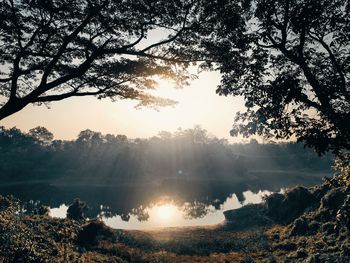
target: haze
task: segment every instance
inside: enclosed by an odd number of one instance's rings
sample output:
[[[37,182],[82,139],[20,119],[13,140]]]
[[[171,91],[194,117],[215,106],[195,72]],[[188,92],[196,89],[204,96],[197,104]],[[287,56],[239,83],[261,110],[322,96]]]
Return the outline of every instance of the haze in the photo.
[[[44,106],[28,106],[23,110],[3,120],[1,124],[7,127],[15,126],[25,131],[37,126],[44,126],[54,133],[56,139],[74,139],[80,131],[87,128],[104,133],[119,134],[125,134],[131,137],[148,137],[156,135],[160,130],[173,131],[180,127],[189,129],[195,125],[200,125],[214,135],[220,138],[227,138],[232,142],[241,140],[237,138],[232,138],[229,134],[235,113],[244,107],[242,98],[216,96],[215,91],[220,79],[219,72],[206,72],[200,74],[198,79],[193,80],[189,86],[182,89],[175,89],[173,84],[165,81],[161,82],[158,89],[153,92],[157,95],[177,100],[178,104],[173,107],[162,107],[158,111],[149,108],[135,109],[137,102],[128,100],[112,102],[108,99],[100,100],[93,98],[72,98],[65,100],[51,103],[48,108]]]

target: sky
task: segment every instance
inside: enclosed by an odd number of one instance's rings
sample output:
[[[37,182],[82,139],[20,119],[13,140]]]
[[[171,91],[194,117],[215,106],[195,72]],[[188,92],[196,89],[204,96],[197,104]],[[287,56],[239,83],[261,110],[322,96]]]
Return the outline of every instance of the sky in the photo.
[[[0,125],[7,127],[15,126],[25,132],[36,126],[43,126],[53,133],[56,139],[74,140],[80,131],[87,129],[101,132],[105,134],[124,134],[131,138],[148,138],[156,135],[161,131],[174,131],[179,127],[186,129],[199,125],[213,135],[220,138],[226,138],[231,142],[239,142],[242,138],[232,138],[229,133],[233,123],[235,112],[245,109],[242,98],[236,97],[226,97],[220,96],[215,93],[216,88],[220,81],[220,75],[216,72],[205,72],[198,75],[197,79],[191,81],[190,85],[182,89],[175,89],[172,84],[165,81],[161,82],[155,94],[161,96],[173,99],[179,102],[173,107],[162,107],[158,111],[149,108],[135,109],[137,101],[123,100],[112,102],[108,99],[99,100],[95,97],[73,98],[51,103],[49,109],[45,106],[36,106],[30,105],[19,112],[1,121]]]
[[[106,134],[123,134],[131,138],[148,138],[156,135],[161,131],[168,131],[172,132],[179,128],[188,129],[198,125],[207,130],[209,134],[221,138],[225,138],[233,143],[242,141],[242,137],[236,138],[231,137],[229,133],[231,129],[236,111],[244,110],[243,98],[218,96],[215,91],[220,81],[220,74],[214,71],[199,73],[197,79],[191,81],[189,86],[182,89],[176,89],[173,83],[161,80],[157,90],[151,94],[175,100],[179,103],[172,107],[162,107],[157,111],[150,108],[136,109],[137,101],[127,100],[122,100],[114,102],[108,99],[99,100],[94,97],[69,98],[61,101],[50,103],[49,107],[29,105],[19,112],[0,121],[0,125],[9,128],[14,126],[26,132],[33,127],[43,126],[53,133],[56,139],[70,140],[76,138],[80,131],[88,129]],[[139,44],[141,48],[162,40],[167,36],[167,31],[161,30],[154,30]],[[196,69],[192,68],[191,73]]]

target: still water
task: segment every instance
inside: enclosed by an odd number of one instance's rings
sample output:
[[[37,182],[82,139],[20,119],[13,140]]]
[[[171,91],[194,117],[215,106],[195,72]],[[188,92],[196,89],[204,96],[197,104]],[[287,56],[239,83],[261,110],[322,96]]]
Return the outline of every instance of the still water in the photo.
[[[260,203],[263,196],[297,184],[312,185],[320,182],[322,177],[300,176],[286,176],[286,174],[268,174],[260,177],[254,177],[250,180],[245,179],[240,181],[234,180],[166,180],[153,184],[140,182],[129,184],[89,184],[61,182],[39,183],[9,183],[0,185],[0,195],[12,195],[22,201],[22,210],[29,212],[42,205],[48,206],[53,217],[65,217],[68,206],[77,198],[85,202],[88,207],[85,213],[86,218],[102,218],[106,224],[114,228],[131,229],[139,229],[216,224],[222,223],[224,219],[223,211],[238,208],[249,203]]]
[[[212,205],[206,205],[199,203],[190,204],[186,202],[180,207],[175,201],[168,197],[161,197],[159,201],[148,206],[143,209],[143,215],[147,216],[144,218],[140,218],[139,215],[131,215],[126,220],[122,218],[122,216],[117,215],[110,217],[103,214],[103,211],[99,216],[108,226],[119,229],[147,229],[161,227],[173,227],[190,226],[214,224],[218,224],[224,221],[223,211],[231,209],[235,209],[247,204],[254,203],[258,203],[262,201],[263,196],[271,194],[269,191],[258,191],[256,194],[251,191],[243,191],[244,201],[240,202],[235,194],[230,195],[220,207],[215,207]],[[65,203],[56,208],[52,207],[50,209],[50,215],[55,217],[65,218],[68,207]]]

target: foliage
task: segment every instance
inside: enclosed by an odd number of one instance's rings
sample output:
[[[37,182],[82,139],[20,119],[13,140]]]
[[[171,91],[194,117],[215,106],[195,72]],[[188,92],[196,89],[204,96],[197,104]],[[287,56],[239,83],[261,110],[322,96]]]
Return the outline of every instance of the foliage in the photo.
[[[347,0],[323,1],[262,0],[168,1],[157,0],[147,1],[111,1],[107,0],[91,1],[83,0],[47,1],[7,0],[1,5],[0,42],[1,48],[0,57],[1,67],[0,92],[7,100],[0,110],[0,119],[20,110],[30,103],[40,104],[76,96],[95,96],[102,98],[139,100],[141,105],[165,105],[174,104],[172,100],[155,98],[147,90],[155,88],[157,78],[166,78],[174,80],[180,86],[186,84],[190,77],[188,66],[193,62],[200,62],[201,69],[218,69],[222,75],[222,82],[216,91],[221,95],[242,95],[245,100],[246,111],[237,113],[231,134],[248,136],[256,134],[269,138],[286,139],[296,139],[315,149],[321,154],[329,150],[337,153],[350,147],[349,124],[350,120],[349,67],[350,4]]]
[[[335,159],[334,170],[335,168],[335,177],[337,182],[339,186],[350,186],[350,153],[348,152],[340,156]]]
[[[336,210],[349,212],[350,202],[346,194],[342,194],[342,199],[335,203],[330,198],[330,192],[325,191],[319,200],[317,188],[330,188],[325,184],[321,186],[307,189],[318,201],[305,209],[304,213],[291,224],[287,226],[274,226],[266,228],[254,228],[241,232],[233,231],[228,227],[212,226],[160,229],[148,231],[134,231],[114,230],[106,226],[100,221],[92,221],[79,225],[74,221],[67,219],[56,219],[44,216],[18,214],[18,201],[10,197],[0,197],[0,259],[4,262],[228,262],[245,262],[249,260],[253,262],[265,262],[286,261],[295,262],[320,260],[320,262],[347,262],[350,256],[349,229],[349,217],[340,217]],[[324,210],[326,204],[329,217],[319,217],[320,213]],[[339,193],[345,191],[347,187],[340,187],[332,189]],[[296,194],[293,190],[285,193],[285,197]]]
[[[82,0],[52,0],[48,1],[4,0],[0,7],[1,20],[0,25],[0,62],[2,66],[0,72],[0,94],[7,99],[0,110],[0,120],[20,110],[29,104],[40,104],[64,99],[70,97],[95,96],[100,99],[109,97],[113,100],[126,99],[134,99],[139,101],[139,106],[148,105],[172,105],[175,101],[150,95],[147,91],[156,87],[156,78],[172,79],[179,86],[185,85],[190,76],[185,69],[193,59],[183,55],[189,53],[188,38],[186,43],[174,42],[194,26],[198,4],[194,1],[135,1],[131,0],[121,1],[100,0],[96,1]]]
[[[39,208],[34,209],[33,213],[37,215],[46,216],[48,216],[50,212],[50,210],[48,206],[42,205],[38,207]]]
[[[145,232],[135,231],[113,230],[99,221],[91,221],[80,225],[75,221],[67,219],[56,219],[44,216],[18,214],[18,201],[12,198],[0,197],[0,229],[2,234],[0,238],[0,259],[4,262],[136,262],[192,262],[200,259],[202,262],[241,258],[244,251],[249,248],[250,252],[257,253],[268,246],[266,237],[262,231],[249,232],[241,234],[223,230],[207,228],[187,229],[174,229],[164,232],[165,236],[170,234],[168,241],[159,239],[163,234],[158,231]]]
[[[28,135],[32,136],[36,141],[46,144],[50,143],[53,139],[54,137],[52,133],[48,131],[45,127],[37,126],[39,127],[37,127],[30,129]]]
[[[98,132],[87,130],[80,132],[77,139],[70,141],[54,140],[50,141],[52,134],[43,127],[32,128],[27,134],[15,128],[7,129],[3,127],[0,130],[0,157],[2,161],[0,165],[1,178],[12,181],[34,180],[45,181],[59,178],[69,181],[96,183],[112,182],[125,183],[161,181],[169,178],[178,179],[233,179],[243,177],[250,170],[297,170],[328,171],[333,157],[328,155],[321,159],[311,151],[303,149],[300,145],[294,143],[276,144],[259,144],[253,141],[247,144],[230,144],[225,140],[210,136],[207,131],[199,127],[191,129],[179,129],[172,133],[162,131],[159,135],[146,139],[131,139],[123,135],[102,134]]]
[[[84,212],[87,208],[87,207],[86,203],[82,201],[78,198],[76,198],[72,204],[68,207],[67,214],[67,218],[74,220],[80,221],[84,221],[85,219]]]
[[[69,259],[69,254],[73,257],[73,248],[71,244],[77,233],[78,226],[70,221],[58,219],[50,219],[47,217],[29,216],[23,215],[18,213],[19,209],[19,201],[9,197],[4,197],[0,196],[0,230],[1,234],[0,239],[0,257],[6,262],[52,262],[53,257],[57,262]]]
[[[348,152],[342,152],[342,154],[335,157],[333,169],[334,169],[334,175],[332,178],[326,177],[324,179],[325,182],[330,188],[347,187],[350,185],[350,153]]]
[[[296,139],[315,149],[321,154],[329,150],[339,153],[340,149],[350,149],[350,96],[349,85],[350,71],[349,56],[350,2],[343,0],[328,1],[288,0],[254,0],[246,1],[218,1],[225,15],[217,14],[216,20],[223,28],[222,33],[214,33],[208,44],[209,50],[218,62],[218,68],[222,74],[222,81],[216,92],[222,95],[244,96],[246,111],[237,113],[231,134],[247,136],[257,134],[267,138],[288,139]],[[232,10],[234,4],[239,12]]]

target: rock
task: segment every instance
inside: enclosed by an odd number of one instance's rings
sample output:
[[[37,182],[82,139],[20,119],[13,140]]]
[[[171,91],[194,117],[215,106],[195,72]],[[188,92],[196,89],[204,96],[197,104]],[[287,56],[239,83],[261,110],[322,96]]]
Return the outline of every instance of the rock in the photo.
[[[309,228],[309,226],[307,220],[303,217],[299,217],[301,218],[298,218],[293,222],[292,227],[290,233],[291,236],[304,235],[308,232]]]

